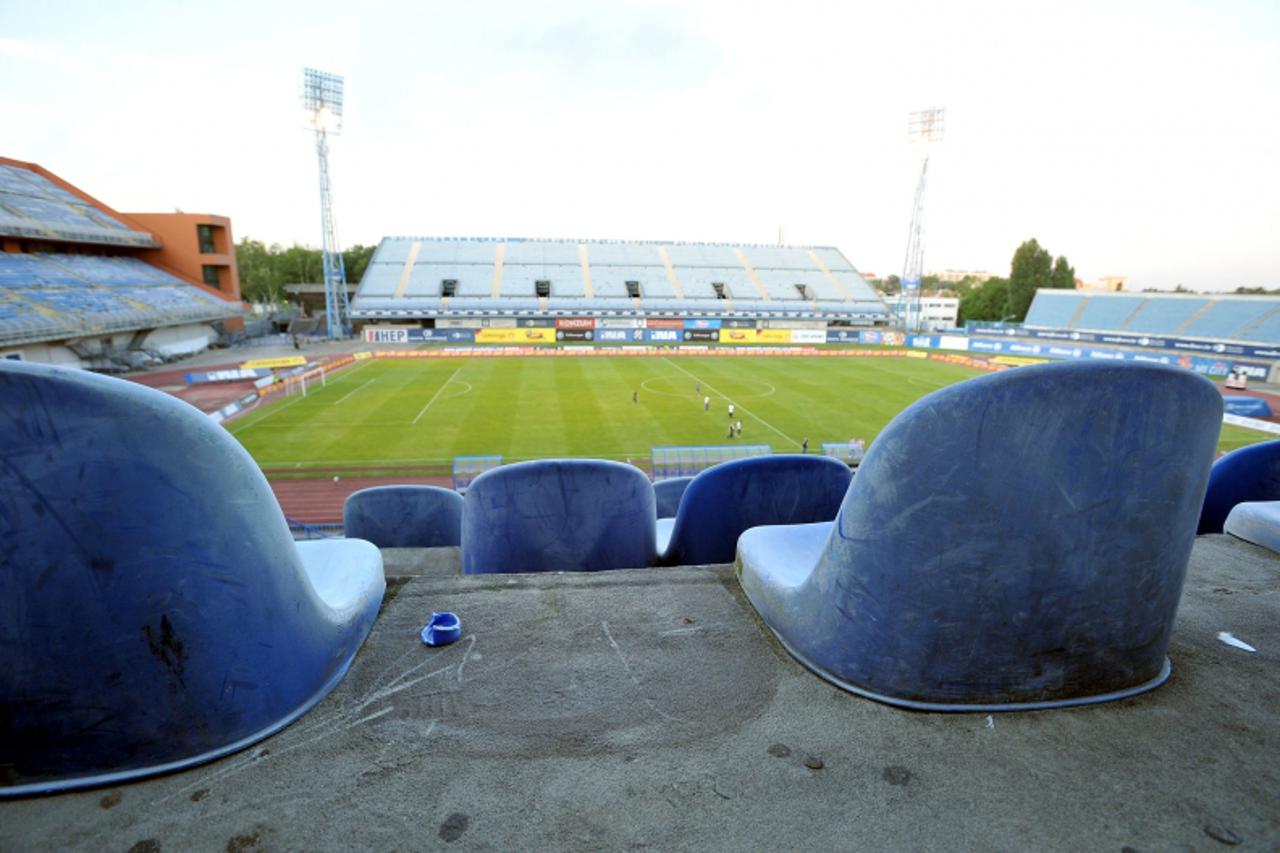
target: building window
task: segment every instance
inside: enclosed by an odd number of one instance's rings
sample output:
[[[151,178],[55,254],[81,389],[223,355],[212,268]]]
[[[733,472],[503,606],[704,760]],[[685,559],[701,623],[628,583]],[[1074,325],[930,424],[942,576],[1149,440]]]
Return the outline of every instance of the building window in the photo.
[[[202,276],[205,284],[215,288],[219,288],[221,284],[220,279],[220,270],[219,266],[205,265],[202,268]]]
[[[202,224],[197,226],[197,235],[200,254],[214,254],[216,251],[213,226]],[[206,273],[206,281],[209,279]]]

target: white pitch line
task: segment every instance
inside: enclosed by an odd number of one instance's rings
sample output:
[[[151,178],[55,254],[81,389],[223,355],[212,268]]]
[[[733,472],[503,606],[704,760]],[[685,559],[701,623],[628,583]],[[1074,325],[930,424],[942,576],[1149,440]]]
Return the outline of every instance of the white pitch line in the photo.
[[[801,443],[792,438],[743,406],[735,402],[735,411],[745,413],[795,446],[800,447]],[[664,356],[663,360],[696,381],[700,383],[706,388],[724,399],[732,401],[732,399],[692,373]]]
[[[340,404],[359,391],[376,381],[375,379],[371,379],[349,392],[332,405],[336,405]]]
[[[305,399],[303,395],[297,394],[294,399],[283,404],[270,409],[259,417],[247,422],[233,422],[234,428],[229,429],[232,435],[238,434],[240,432],[265,420],[272,415],[276,414],[292,405]]]
[[[413,420],[410,425],[415,425],[435,401],[447,385],[451,383],[456,375],[460,372],[461,368],[460,366],[440,387],[433,396]]]

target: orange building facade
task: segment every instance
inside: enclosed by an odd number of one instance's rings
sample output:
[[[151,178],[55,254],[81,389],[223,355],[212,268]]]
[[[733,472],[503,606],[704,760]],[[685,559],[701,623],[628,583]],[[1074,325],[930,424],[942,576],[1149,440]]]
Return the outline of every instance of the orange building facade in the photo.
[[[229,302],[242,302],[230,218],[211,214],[165,213],[121,213],[37,164],[0,156],[0,164],[29,170],[128,226],[144,233],[137,242],[127,245],[99,245],[51,236],[29,238],[5,236],[0,238],[0,251],[9,252],[52,251],[86,252],[132,255]],[[243,317],[233,317],[225,322],[229,331],[243,330]]]
[[[161,247],[139,252],[140,259],[175,272],[190,280],[217,290],[224,298],[240,300],[240,290],[230,218],[210,214],[165,213],[131,213],[124,216],[155,236]]]

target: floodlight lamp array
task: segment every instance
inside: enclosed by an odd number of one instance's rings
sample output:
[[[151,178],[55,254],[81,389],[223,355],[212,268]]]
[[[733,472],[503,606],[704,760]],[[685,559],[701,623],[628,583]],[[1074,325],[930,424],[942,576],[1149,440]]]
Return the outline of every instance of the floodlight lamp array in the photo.
[[[913,142],[924,142],[929,143],[939,141],[943,138],[945,127],[945,107],[936,107],[910,113],[908,121],[908,141]]]
[[[343,95],[344,81],[342,76],[306,67],[303,72],[303,84],[302,101],[305,109],[317,113],[324,111],[335,117],[341,118],[343,111]]]

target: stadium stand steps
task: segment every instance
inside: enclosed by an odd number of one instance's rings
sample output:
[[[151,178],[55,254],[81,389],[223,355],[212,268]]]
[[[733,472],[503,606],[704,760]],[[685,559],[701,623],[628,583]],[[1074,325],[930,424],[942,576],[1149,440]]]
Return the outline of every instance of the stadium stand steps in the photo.
[[[0,343],[14,343],[146,327],[209,322],[240,315],[239,306],[210,296],[198,288],[134,258],[108,257],[93,255],[0,253],[0,293],[8,297],[0,303]],[[31,323],[32,312],[50,322]]]

